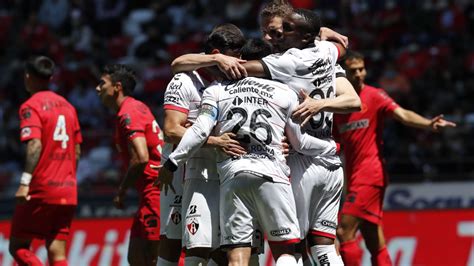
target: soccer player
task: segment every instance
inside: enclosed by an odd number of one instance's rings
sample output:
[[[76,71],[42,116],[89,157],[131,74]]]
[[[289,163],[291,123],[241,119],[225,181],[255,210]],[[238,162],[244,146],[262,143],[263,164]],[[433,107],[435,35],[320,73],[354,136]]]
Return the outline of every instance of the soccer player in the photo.
[[[218,156],[218,169],[220,176],[221,246],[228,249],[229,265],[247,265],[250,259],[253,231],[256,222],[261,225],[269,240],[277,265],[297,265],[294,257],[295,245],[300,239],[293,195],[289,181],[289,169],[283,156],[281,139],[285,133],[296,151],[314,156],[318,155],[335,154],[336,148],[334,141],[326,141],[301,133],[300,127],[291,120],[291,115],[298,102],[297,95],[284,84],[270,80],[249,77],[238,81],[215,83],[204,91],[200,113],[194,125],[186,132],[177,148],[169,157],[160,172],[160,179],[165,185],[171,183],[172,172],[198,149],[211,133],[213,129],[217,135],[229,132],[234,133],[245,146],[247,154],[232,157],[222,154]]]
[[[360,110],[360,100],[352,86],[345,77],[340,77],[343,71],[337,71],[336,60],[344,50],[343,45],[320,41],[315,42],[315,38],[320,32],[320,21],[316,14],[308,10],[298,10],[294,13],[291,7],[281,7],[278,15],[283,17],[281,26],[283,30],[281,35],[273,41],[281,54],[275,54],[259,60],[250,61],[243,64],[249,75],[275,79],[289,85],[296,92],[304,91],[301,95],[304,101],[296,110],[294,116],[302,121],[303,129],[314,136],[331,140],[332,122],[332,112],[348,112]],[[327,257],[330,262],[335,263],[340,262],[335,249],[334,240],[336,236],[337,214],[339,207],[339,199],[342,191],[343,175],[340,161],[338,156],[319,157],[311,157],[295,154],[288,161],[293,172],[291,180],[296,198],[296,203],[303,239],[308,236],[314,260],[323,260]],[[176,70],[194,69],[202,65],[220,65],[219,61],[206,60],[203,56],[199,62],[198,55],[185,55],[174,61],[180,62],[174,66]],[[302,254],[306,254],[304,246],[300,248]]]
[[[356,232],[360,229],[366,245],[372,256],[372,265],[391,265],[391,261],[386,248],[382,225],[382,207],[384,194],[388,181],[382,157],[382,138],[384,119],[388,117],[392,117],[408,126],[429,130],[436,131],[446,127],[455,127],[454,123],[444,120],[441,115],[429,120],[412,111],[402,108],[395,102],[381,89],[365,84],[366,70],[362,54],[355,52],[351,52],[346,55],[344,63],[348,78],[356,90],[360,97],[363,107],[361,111],[355,113],[335,116],[335,135],[339,135],[338,139],[345,154],[346,170],[348,181],[346,199],[343,206],[341,219],[337,231],[337,236],[341,243],[340,252],[346,265],[360,265],[362,252],[355,240]]]
[[[163,140],[160,128],[149,108],[143,103],[135,99],[131,96],[136,84],[135,74],[128,66],[117,64],[105,65],[99,84],[96,89],[103,104],[117,113],[115,139],[119,152],[127,166],[127,171],[120,184],[117,195],[114,199],[114,205],[118,208],[124,208],[123,200],[128,189],[134,185],[139,195],[139,206],[131,227],[130,242],[128,252],[128,262],[132,265],[156,265],[158,256],[160,232],[160,219],[159,215],[160,197],[160,191],[153,184],[158,174],[156,170],[151,168],[150,164],[156,165],[160,163]]]
[[[238,155],[245,152],[239,145],[238,141],[231,139],[232,133],[208,138],[207,145],[203,147],[188,160],[184,166],[183,207],[184,212],[183,239],[183,245],[186,249],[185,265],[196,265],[203,264],[212,257],[211,263],[215,263],[220,260],[219,252],[219,177],[217,172],[215,147],[220,147],[231,155]],[[165,113],[164,133],[166,142],[177,145],[186,131],[185,125],[187,122],[194,123],[197,118],[203,92],[216,77],[214,73],[219,71],[211,69],[203,69],[199,71],[185,72],[176,74],[168,85],[165,95],[164,105]],[[216,27],[207,38],[205,45],[205,53],[218,56],[222,53],[234,57],[240,57],[240,49],[245,42],[244,34],[233,24],[224,24]],[[160,262],[164,265],[175,265],[170,257],[160,253]],[[176,178],[173,179],[173,186],[182,181],[182,176],[180,177],[175,173]],[[177,255],[176,247],[166,249]],[[175,198],[181,194],[171,194]],[[173,239],[178,239],[175,233]],[[174,240],[174,245],[178,242]]]
[[[48,90],[49,81],[54,71],[54,63],[50,58],[43,56],[37,56],[26,61],[24,79],[26,89],[32,96],[20,106],[20,115],[21,141],[26,143],[26,159],[25,168],[20,181],[20,185],[15,195],[17,203],[13,214],[9,250],[19,265],[43,265],[35,255],[29,250],[32,239],[45,239],[49,265],[56,266],[67,266],[66,247],[71,223],[77,203],[76,172],[82,138],[76,112],[73,106],[62,97],[53,92]]]

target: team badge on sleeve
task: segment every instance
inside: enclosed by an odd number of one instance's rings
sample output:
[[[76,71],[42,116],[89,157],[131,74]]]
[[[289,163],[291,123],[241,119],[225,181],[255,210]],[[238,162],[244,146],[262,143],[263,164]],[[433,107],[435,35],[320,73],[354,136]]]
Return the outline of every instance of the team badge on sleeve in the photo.
[[[22,127],[21,133],[21,137],[24,138],[29,137],[31,134],[31,128],[29,127],[24,127],[23,129]]]

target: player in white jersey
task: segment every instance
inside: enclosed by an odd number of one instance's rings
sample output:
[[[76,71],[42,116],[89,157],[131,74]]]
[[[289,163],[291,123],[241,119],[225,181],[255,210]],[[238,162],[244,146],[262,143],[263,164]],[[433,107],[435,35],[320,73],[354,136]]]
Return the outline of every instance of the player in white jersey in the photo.
[[[294,13],[286,16],[282,21],[282,32],[280,37],[274,40],[282,54],[273,55],[263,58],[261,62],[250,62],[246,67],[249,74],[263,76],[282,81],[290,86],[295,92],[299,92],[303,102],[297,109],[294,116],[301,119],[303,128],[305,132],[317,137],[331,138],[332,118],[332,111],[340,112],[355,111],[360,110],[360,100],[354,90],[336,83],[337,59],[344,50],[342,46],[324,41],[315,41],[315,37],[319,31],[319,19],[312,11],[297,9]],[[337,255],[334,244],[337,216],[343,184],[343,174],[339,156],[310,157],[295,153],[288,157],[288,162],[292,171],[292,185],[295,196],[302,238],[306,238],[310,249],[311,257],[320,263],[327,261],[334,264],[339,264],[343,262]],[[343,89],[344,97],[336,97],[339,88]],[[306,247],[302,246],[300,250],[304,256]],[[343,85],[348,83],[345,79]]]
[[[196,152],[212,131],[217,135],[229,132],[235,133],[240,141],[245,144],[247,155],[230,157],[224,154],[218,155],[218,167],[221,183],[221,244],[228,249],[229,265],[246,265],[250,256],[254,223],[259,222],[267,236],[278,265],[296,265],[296,260],[292,255],[294,251],[294,244],[300,241],[300,237],[293,196],[289,180],[289,169],[283,156],[281,139],[285,133],[290,142],[297,151],[314,156],[335,154],[336,149],[334,141],[315,138],[307,134],[301,134],[300,127],[291,120],[291,114],[298,104],[297,95],[284,84],[270,80],[255,78],[246,78],[238,81],[215,83],[204,91],[200,114],[194,125],[186,132],[177,148],[169,157],[160,172],[160,180],[165,184],[173,182],[171,172],[177,169],[178,165],[185,161]]]
[[[231,154],[235,154],[231,146],[239,144],[227,134],[219,137],[212,137],[207,141],[210,145],[199,149],[183,168],[184,176],[184,186],[181,185],[182,175],[175,173],[175,177],[173,187],[178,188],[174,194],[162,193],[162,216],[164,220],[164,237],[173,246],[162,247],[166,251],[160,254],[162,264],[168,263],[176,265],[181,248],[180,234],[182,229],[182,244],[186,249],[186,256],[185,261],[186,265],[196,265],[203,263],[212,256],[211,252],[219,248],[219,178],[217,173],[214,146],[222,147]],[[176,74],[168,85],[164,98],[165,120],[164,126],[165,140],[169,143],[166,150],[172,151],[172,144],[178,144],[186,130],[185,123],[194,123],[197,117],[203,91],[209,84],[212,78],[206,71],[195,71]],[[245,41],[242,34],[238,28],[228,23],[215,28],[208,38],[206,45],[206,53],[222,51],[230,55],[237,55]],[[178,214],[183,216],[182,228],[177,227],[179,219],[177,218],[181,200],[183,212]],[[223,39],[226,43],[220,43]],[[170,153],[165,152],[165,156]]]

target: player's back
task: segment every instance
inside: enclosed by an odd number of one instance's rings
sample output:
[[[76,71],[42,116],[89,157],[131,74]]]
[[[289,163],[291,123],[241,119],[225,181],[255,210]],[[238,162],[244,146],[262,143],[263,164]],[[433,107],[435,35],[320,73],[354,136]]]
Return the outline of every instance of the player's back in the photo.
[[[220,135],[227,132],[233,132],[246,148],[247,154],[237,158],[230,158],[223,156],[218,160],[220,170],[231,176],[240,171],[251,171],[278,182],[288,182],[289,169],[286,165],[282,152],[282,140],[285,130],[285,125],[289,118],[290,112],[297,102],[297,95],[285,85],[275,81],[249,77],[241,80],[212,86],[206,90],[203,103],[207,102],[205,96],[212,93],[217,101],[219,112],[215,129],[215,134]]]
[[[77,204],[76,179],[76,162],[75,145],[83,141],[80,133],[80,129],[76,111],[72,105],[62,97],[51,91],[41,91],[36,93],[22,105],[20,109],[21,123],[21,137],[22,141],[26,141],[30,139],[37,138],[41,139],[42,149],[41,156],[33,173],[33,177],[30,187],[30,193],[32,197],[41,199],[48,203],[57,204]]]
[[[316,46],[303,49],[292,48],[281,54],[273,54],[262,59],[272,79],[280,81],[288,85],[294,91],[298,94],[302,89],[313,98],[318,99],[335,98],[335,91],[336,63],[338,55],[337,47],[333,44],[325,41],[316,42]],[[331,136],[332,120],[332,112],[321,112],[314,116],[304,128],[305,132],[315,137],[326,138]]]

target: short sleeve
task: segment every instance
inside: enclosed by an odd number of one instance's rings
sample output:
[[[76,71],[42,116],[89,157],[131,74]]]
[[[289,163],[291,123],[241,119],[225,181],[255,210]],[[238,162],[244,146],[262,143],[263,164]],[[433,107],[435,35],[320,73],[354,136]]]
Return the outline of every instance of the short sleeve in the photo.
[[[119,116],[119,120],[120,130],[124,136],[126,136],[128,140],[132,140],[137,137],[144,137],[145,135],[145,126],[138,115],[137,115],[133,112],[125,112]]]
[[[213,106],[217,108],[218,96],[218,92],[222,89],[220,85],[216,83],[211,85],[203,92],[202,99],[202,104],[207,104]]]
[[[384,116],[390,116],[393,114],[394,110],[398,108],[399,106],[384,90],[380,89],[376,92],[377,102],[379,103],[379,107]]]
[[[265,70],[271,79],[281,81],[279,82],[288,83],[295,74],[297,66],[297,58],[289,51],[285,52],[287,53],[281,54],[274,54],[264,57],[261,61]]]
[[[36,110],[29,105],[23,104],[20,108],[19,114],[20,118],[20,139],[22,142],[27,141],[31,139],[37,138],[41,138],[42,134],[42,126],[40,117]]]
[[[190,77],[185,73],[180,73],[175,75],[168,85],[165,92],[164,99],[164,110],[176,110],[188,114],[189,110],[189,106],[191,101],[189,92],[191,88],[195,87]]]
[[[342,77],[346,77],[346,73],[344,69],[338,64],[336,64],[335,67],[335,72],[336,78]]]

